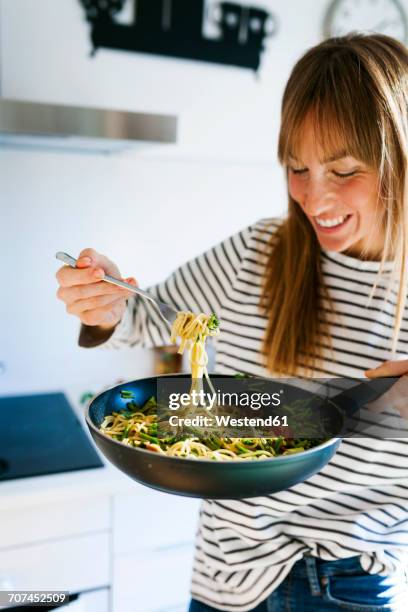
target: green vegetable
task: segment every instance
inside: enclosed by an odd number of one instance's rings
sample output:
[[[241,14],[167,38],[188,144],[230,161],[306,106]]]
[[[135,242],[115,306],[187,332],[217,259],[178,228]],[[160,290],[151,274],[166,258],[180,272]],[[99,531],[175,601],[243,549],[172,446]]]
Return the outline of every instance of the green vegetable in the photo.
[[[157,404],[156,398],[153,396],[149,398],[142,407],[141,410],[142,412],[146,412],[151,408],[156,408]]]
[[[130,430],[131,429],[131,425],[128,425],[125,429],[122,435],[122,439],[127,438]]]
[[[219,327],[219,320],[216,314],[214,313],[212,313],[209,319],[207,326],[209,330],[214,331],[218,329]]]
[[[158,424],[159,423],[155,422],[151,424],[149,428],[149,434],[152,435],[157,435],[158,429]]]
[[[139,406],[136,402],[132,401],[131,401],[126,404],[126,406],[127,410],[131,410],[134,412],[140,411],[140,407]]]
[[[236,443],[236,448],[238,448],[240,452],[240,453],[244,453],[248,452],[249,449],[247,448],[243,445],[239,443]]]
[[[151,436],[142,432],[139,432],[139,436],[143,439],[144,439],[156,444],[159,444],[159,441],[157,437]]]
[[[278,437],[275,441],[274,439],[273,443],[272,443],[274,451],[277,453],[279,453],[280,449],[284,442],[284,438],[281,436],[282,437]]]
[[[212,450],[216,450],[220,448],[221,446],[221,440],[215,436],[210,436],[210,437],[200,440],[201,442],[207,446]]]
[[[131,399],[134,397],[134,393],[132,391],[128,390],[121,390],[120,393],[122,399]]]

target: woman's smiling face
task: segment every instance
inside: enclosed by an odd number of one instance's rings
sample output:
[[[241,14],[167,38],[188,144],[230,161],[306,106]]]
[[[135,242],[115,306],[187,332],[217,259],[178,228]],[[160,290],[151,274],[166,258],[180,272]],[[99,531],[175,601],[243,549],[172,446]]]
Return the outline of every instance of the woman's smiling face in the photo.
[[[305,121],[296,156],[289,158],[288,169],[288,186],[291,197],[300,206],[312,225],[322,248],[330,251],[345,252],[352,256],[359,256],[363,253],[364,258],[380,259],[384,241],[382,225],[379,214],[378,197],[378,172],[361,161],[340,150],[328,158],[324,160],[315,138],[315,134],[310,121]]]

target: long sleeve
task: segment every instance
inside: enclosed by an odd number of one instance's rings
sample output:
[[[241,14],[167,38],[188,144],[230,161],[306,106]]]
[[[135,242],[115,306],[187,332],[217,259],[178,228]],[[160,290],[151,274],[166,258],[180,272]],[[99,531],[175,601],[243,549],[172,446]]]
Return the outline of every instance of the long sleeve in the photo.
[[[252,227],[248,227],[178,268],[172,275],[163,282],[149,288],[148,292],[160,300],[170,304],[179,310],[188,310],[193,312],[220,313],[224,301],[238,274],[244,253],[247,249]],[[134,296],[128,300],[127,308],[122,319],[113,332],[100,332],[95,334],[91,327],[81,326],[79,344],[83,347],[103,346],[105,348],[116,348],[139,345],[148,348],[168,345],[170,329],[162,319],[153,305],[138,296]]]

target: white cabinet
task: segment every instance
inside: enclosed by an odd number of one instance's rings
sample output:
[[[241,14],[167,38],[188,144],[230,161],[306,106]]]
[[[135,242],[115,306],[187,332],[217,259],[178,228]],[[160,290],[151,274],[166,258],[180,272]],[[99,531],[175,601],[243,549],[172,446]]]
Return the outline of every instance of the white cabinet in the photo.
[[[79,596],[63,609],[75,612],[109,612],[109,607],[111,576],[111,501],[109,495],[97,495],[93,497],[77,496],[73,490],[72,498],[67,496],[64,500],[40,502],[41,493],[35,496],[34,504],[21,506],[17,501],[15,508],[0,509],[0,590],[24,591],[29,590],[65,591]],[[38,490],[41,490],[41,478],[37,478]],[[25,479],[21,479],[22,487]]]
[[[0,512],[0,549],[7,548],[41,542],[51,539],[66,538],[72,536],[94,532],[98,532],[110,529],[111,525],[110,506],[110,498],[97,496],[84,502],[81,498],[52,503],[29,506]]]
[[[196,499],[162,493],[146,487],[134,495],[127,495],[115,496],[113,504],[113,538],[114,554],[119,555],[147,549],[161,549],[193,542],[197,525],[200,501]]]
[[[169,612],[174,609],[187,610],[188,606],[193,553],[193,545],[192,544],[161,551],[149,551],[123,555],[115,558],[113,580],[113,612]]]
[[[17,503],[13,508],[9,502],[6,509],[0,509],[0,590],[66,590],[79,596],[64,609],[75,612],[185,612],[188,606],[195,537],[198,519],[200,500],[166,494],[133,483],[121,493],[114,490],[92,495],[75,491],[71,480],[72,493],[61,498],[48,495],[41,504],[41,478],[37,478],[38,490],[31,505]]]
[[[60,539],[30,546],[0,550],[0,586],[13,590],[67,590],[72,593],[76,593],[109,585],[110,581],[109,568],[109,538],[108,533],[101,533],[65,539]]]
[[[113,510],[113,535],[114,549],[113,572],[113,612],[176,612],[180,610],[186,611],[188,606],[195,537],[197,525],[200,500],[166,494],[145,488],[136,495],[115,496]]]

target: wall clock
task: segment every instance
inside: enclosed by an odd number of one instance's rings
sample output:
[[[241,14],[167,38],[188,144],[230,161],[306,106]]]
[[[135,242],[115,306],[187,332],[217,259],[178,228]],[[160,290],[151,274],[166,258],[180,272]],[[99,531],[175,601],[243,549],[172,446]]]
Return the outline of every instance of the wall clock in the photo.
[[[353,31],[369,31],[384,34],[393,37],[406,44],[408,32],[407,15],[403,7],[398,0],[334,0],[330,6],[325,19],[324,26],[324,33],[325,37],[341,36]]]

